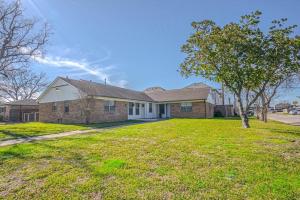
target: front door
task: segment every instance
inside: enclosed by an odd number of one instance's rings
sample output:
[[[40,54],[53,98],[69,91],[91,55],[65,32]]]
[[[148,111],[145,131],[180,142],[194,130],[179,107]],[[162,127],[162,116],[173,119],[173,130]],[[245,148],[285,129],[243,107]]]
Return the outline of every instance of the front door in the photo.
[[[145,105],[143,102],[141,105],[141,112],[140,110],[141,114],[141,118],[145,118]]]
[[[23,122],[29,122],[36,121],[36,118],[35,113],[23,113]]]
[[[163,118],[165,114],[165,104],[159,104],[159,118]]]

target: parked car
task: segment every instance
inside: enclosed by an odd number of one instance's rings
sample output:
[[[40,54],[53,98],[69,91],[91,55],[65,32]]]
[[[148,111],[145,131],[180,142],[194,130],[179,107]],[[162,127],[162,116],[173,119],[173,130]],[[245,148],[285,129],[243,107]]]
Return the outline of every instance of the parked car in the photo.
[[[291,110],[289,113],[289,114],[294,115],[300,114],[300,112],[297,110]]]
[[[248,111],[248,116],[253,116],[254,115],[254,111],[253,110],[249,110],[251,111]]]

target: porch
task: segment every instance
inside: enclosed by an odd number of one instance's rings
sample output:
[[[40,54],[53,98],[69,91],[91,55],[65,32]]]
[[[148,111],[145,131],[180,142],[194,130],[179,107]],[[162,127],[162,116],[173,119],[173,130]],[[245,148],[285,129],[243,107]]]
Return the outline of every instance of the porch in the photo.
[[[170,104],[166,103],[162,103],[142,102],[129,102],[128,105],[128,119],[162,119],[169,118],[170,116]]]

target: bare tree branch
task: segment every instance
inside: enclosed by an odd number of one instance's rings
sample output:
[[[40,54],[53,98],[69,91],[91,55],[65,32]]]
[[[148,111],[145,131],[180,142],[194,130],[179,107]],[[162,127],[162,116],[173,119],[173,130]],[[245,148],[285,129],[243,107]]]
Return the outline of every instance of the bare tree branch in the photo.
[[[4,76],[8,76],[12,71],[17,70],[23,67],[26,67],[34,56],[41,55],[43,52],[43,48],[47,41],[48,41],[49,31],[47,24],[46,24],[39,30],[36,29],[37,21],[32,19],[25,19],[23,16],[23,11],[20,2],[18,1],[8,4],[0,0],[0,75]]]
[[[39,93],[46,87],[48,83],[46,77],[45,73],[36,74],[32,72],[29,70],[20,70],[16,71],[12,71],[8,77],[4,77],[0,82],[0,97],[1,97],[7,101],[28,99],[35,98],[36,98]]]

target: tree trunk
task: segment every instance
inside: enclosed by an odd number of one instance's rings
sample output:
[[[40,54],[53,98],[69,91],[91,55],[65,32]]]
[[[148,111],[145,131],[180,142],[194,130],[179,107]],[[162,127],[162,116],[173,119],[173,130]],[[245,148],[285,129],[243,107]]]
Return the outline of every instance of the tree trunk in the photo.
[[[85,123],[87,126],[90,122],[90,116],[91,115],[87,114],[85,119]]]
[[[262,104],[261,113],[262,118],[261,116],[261,121],[265,122],[266,124],[267,122],[267,118],[268,106],[268,102],[266,102],[266,100],[263,94],[261,97]]]
[[[256,115],[256,119],[260,119],[261,115],[260,117],[260,113],[261,111],[260,106],[257,105],[256,108],[256,112],[255,110]]]
[[[265,103],[265,99],[263,93],[260,97],[262,106],[261,107],[261,111],[260,109],[261,116],[260,120],[263,121],[264,121],[265,117],[264,113],[265,115],[264,111]]]
[[[261,121],[264,121],[265,117],[264,113],[264,109],[262,108],[260,112],[261,117],[260,118]]]
[[[266,124],[268,120],[267,121],[267,116],[268,110],[266,106],[263,107],[263,112],[262,110],[264,118],[263,119],[263,120]]]
[[[239,111],[242,122],[242,126],[245,128],[250,128],[248,114],[247,115],[248,111],[249,110],[244,110],[244,109],[242,105],[241,99],[242,98],[238,97],[238,101]]]
[[[248,115],[246,114],[242,114],[241,116],[242,124],[244,128],[250,128]]]

